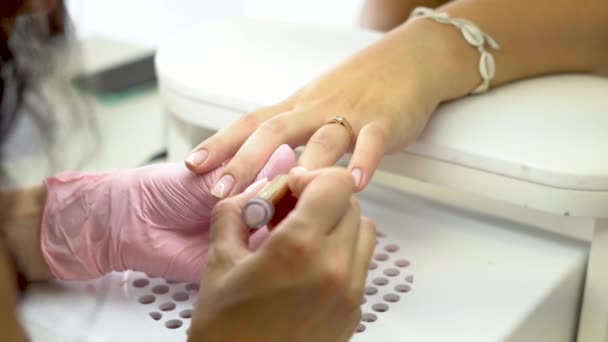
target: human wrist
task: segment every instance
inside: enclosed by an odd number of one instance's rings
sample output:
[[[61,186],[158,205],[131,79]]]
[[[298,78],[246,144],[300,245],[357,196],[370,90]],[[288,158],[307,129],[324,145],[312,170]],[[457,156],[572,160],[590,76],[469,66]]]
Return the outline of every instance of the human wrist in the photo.
[[[451,25],[442,24],[426,18],[417,18],[408,21],[398,28],[396,33],[408,37],[409,42],[414,41],[413,45],[418,48],[411,53],[419,54],[418,59],[427,79],[426,82],[432,87],[435,99],[439,103],[463,97],[469,94],[479,85],[482,80],[478,70],[479,54],[477,50],[466,42],[458,29]]]
[[[55,277],[64,280],[85,280],[94,279],[112,271],[112,265],[115,260],[110,259],[115,253],[112,236],[112,227],[116,226],[109,218],[119,216],[119,213],[112,213],[111,202],[111,196],[121,196],[113,187],[113,179],[109,173],[93,173],[67,172],[45,179],[47,198],[42,218],[41,229],[41,248],[44,258]]]
[[[1,201],[5,209],[2,213],[2,234],[5,240],[8,251],[13,259],[18,271],[25,277],[27,281],[40,281],[53,279],[53,275],[45,261],[41,251],[40,244],[41,217],[45,202],[46,192],[43,186],[33,187],[34,188],[16,190],[4,192],[1,196]]]

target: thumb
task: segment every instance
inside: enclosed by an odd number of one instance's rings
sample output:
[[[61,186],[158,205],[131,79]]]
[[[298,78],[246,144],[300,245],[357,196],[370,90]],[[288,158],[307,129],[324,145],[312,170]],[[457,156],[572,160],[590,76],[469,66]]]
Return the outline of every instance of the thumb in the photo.
[[[211,219],[211,244],[215,249],[219,249],[223,253],[227,253],[235,257],[241,256],[249,253],[249,229],[243,221],[242,216],[242,210],[246,203],[252,198],[268,183],[268,179],[263,179],[253,184],[244,192],[240,194],[221,201],[213,208]]]
[[[233,269],[237,263],[245,257],[250,254],[249,239],[249,229],[242,220],[242,209],[248,201],[252,198],[269,182],[266,178],[253,184],[241,194],[220,201],[214,208],[212,212],[210,234],[210,249],[202,281],[205,285],[213,287],[216,286],[226,273]]]
[[[299,198],[311,182],[320,176],[327,175],[332,173],[339,172],[343,170],[343,168],[337,167],[331,167],[318,169],[310,171],[300,166],[292,169],[289,174],[288,184],[290,189],[294,195]],[[354,192],[354,186],[353,189]]]

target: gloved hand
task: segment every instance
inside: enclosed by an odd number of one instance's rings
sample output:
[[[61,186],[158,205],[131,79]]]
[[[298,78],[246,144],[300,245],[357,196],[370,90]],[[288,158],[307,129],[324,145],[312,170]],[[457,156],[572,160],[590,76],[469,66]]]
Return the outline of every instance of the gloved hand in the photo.
[[[42,220],[41,235],[41,249],[48,266],[57,278],[67,280],[84,280],[96,278],[112,271],[136,270],[173,280],[199,282],[203,270],[209,245],[209,228],[212,209],[219,200],[210,194],[211,188],[221,174],[223,166],[202,176],[191,173],[181,164],[158,164],[145,167],[121,171],[98,173],[66,173],[46,179],[47,198]],[[269,178],[289,171],[295,163],[294,153],[286,144],[275,151],[263,170],[258,174],[257,179]]]

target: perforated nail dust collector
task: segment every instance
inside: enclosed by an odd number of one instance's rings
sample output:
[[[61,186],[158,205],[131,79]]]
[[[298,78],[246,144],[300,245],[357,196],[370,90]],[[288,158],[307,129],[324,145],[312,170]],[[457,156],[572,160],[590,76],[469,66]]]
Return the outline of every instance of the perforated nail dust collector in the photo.
[[[607,339],[608,309],[608,181],[608,80],[578,75],[566,75],[534,79],[502,87],[480,96],[469,97],[440,107],[420,141],[401,153],[385,158],[371,185],[360,196],[364,213],[375,220],[380,233],[362,306],[363,317],[353,341],[573,341],[602,341]],[[195,28],[162,45],[156,58],[162,96],[169,118],[170,158],[181,161],[198,142],[248,111],[279,101],[341,60],[378,38],[379,34],[364,31],[324,29],[299,25],[238,19]],[[195,284],[177,284],[161,279],[150,279],[142,274],[116,274],[85,285],[57,283],[35,287],[21,307],[24,320],[40,331],[64,333],[74,329],[93,341],[181,341],[186,337],[192,303],[198,289]]]

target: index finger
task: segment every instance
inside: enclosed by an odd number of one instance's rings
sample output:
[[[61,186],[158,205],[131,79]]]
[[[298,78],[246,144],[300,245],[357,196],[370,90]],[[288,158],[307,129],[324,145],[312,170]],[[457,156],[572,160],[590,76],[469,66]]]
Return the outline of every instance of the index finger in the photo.
[[[240,147],[262,122],[271,117],[289,109],[292,105],[290,101],[284,101],[277,104],[261,108],[253,112],[247,114],[239,118],[226,127],[217,132],[194,148],[185,161],[186,167],[191,171],[198,174],[204,174],[214,169],[227,160],[236,154]]]

